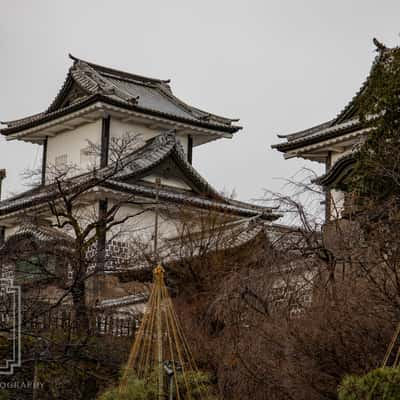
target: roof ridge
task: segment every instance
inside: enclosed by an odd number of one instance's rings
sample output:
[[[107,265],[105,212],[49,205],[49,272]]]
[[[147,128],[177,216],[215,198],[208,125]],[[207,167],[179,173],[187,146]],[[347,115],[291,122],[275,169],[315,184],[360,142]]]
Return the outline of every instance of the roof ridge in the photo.
[[[311,128],[304,129],[293,133],[285,134],[278,134],[277,136],[280,138],[288,138],[288,140],[300,138],[301,136],[311,134],[319,131],[320,130],[330,126],[334,119],[333,119],[326,122],[320,123],[311,127]]]
[[[90,62],[76,57],[69,53],[69,57],[75,62],[81,61],[91,66],[92,68],[101,70],[105,73],[110,73],[132,78],[137,80],[153,82],[163,84],[167,84],[172,80],[168,79],[166,80],[155,78],[149,77],[141,75],[130,73],[126,71],[120,70],[102,65]]]
[[[96,64],[80,59],[69,54],[70,58],[74,60],[74,63],[83,63],[94,69],[97,73],[109,75],[114,78],[130,78],[137,82],[138,80],[145,84],[150,83],[156,83],[156,89],[159,89],[163,95],[164,95],[185,111],[188,112],[198,118],[211,117],[222,122],[236,122],[240,120],[236,118],[228,118],[220,116],[219,115],[204,111],[199,108],[191,106],[174,95],[169,85],[170,80],[163,80],[142,76]],[[197,112],[199,115],[195,115]]]
[[[354,105],[355,101],[366,89],[368,85],[373,72],[376,67],[382,60],[387,53],[393,52],[399,49],[397,46],[392,48],[386,47],[385,45],[375,38],[373,38],[373,42],[376,47],[375,51],[378,53],[375,57],[370,68],[369,72],[367,76],[362,83],[360,88],[348,103],[338,114],[333,121],[333,125],[344,121],[348,117],[352,117],[351,112]]]
[[[55,118],[91,104],[96,101],[103,102],[113,106],[122,107],[137,112],[203,127],[219,131],[221,129],[232,134],[242,128],[233,124],[234,119],[224,117],[191,106],[175,96],[170,87],[163,81],[131,74],[97,65],[71,56],[74,62],[70,67],[62,85],[56,96],[45,111],[23,118],[6,122],[9,127],[0,129],[0,134],[7,135],[30,128],[48,121],[50,117]],[[127,77],[134,79],[136,81],[129,81]]]
[[[355,106],[356,99],[363,94],[369,83],[373,72],[376,67],[387,54],[399,50],[399,47],[388,48],[374,37],[373,41],[376,47],[377,54],[374,59],[369,72],[366,78],[357,92],[342,110],[332,119],[326,122],[307,129],[285,135],[279,134],[277,136],[288,141],[284,143],[274,144],[270,147],[281,149],[285,148],[296,142],[301,142],[302,137],[305,141],[314,137],[316,137],[323,132],[330,132],[335,131],[347,126],[346,124],[357,124],[357,118]]]
[[[75,62],[71,70],[71,73],[75,82],[85,90],[90,91],[94,94],[98,94],[111,95],[115,94],[123,100],[129,103],[136,104],[140,96],[133,96],[125,90],[119,87],[108,78],[105,77],[89,64],[81,60]]]

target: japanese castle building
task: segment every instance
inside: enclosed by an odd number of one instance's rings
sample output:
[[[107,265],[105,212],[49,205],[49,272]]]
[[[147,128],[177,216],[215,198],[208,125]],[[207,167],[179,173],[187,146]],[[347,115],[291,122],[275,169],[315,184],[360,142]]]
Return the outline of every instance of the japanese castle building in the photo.
[[[8,122],[0,132],[8,140],[20,140],[43,145],[43,158],[40,184],[28,191],[0,202],[0,223],[4,243],[29,235],[36,240],[52,243],[57,240],[66,241],[71,232],[54,228],[54,216],[49,211],[48,202],[60,196],[54,185],[52,171],[73,164],[75,173],[69,172],[70,188],[71,193],[83,183],[91,181],[91,187],[80,207],[103,213],[124,196],[132,196],[140,202],[153,204],[144,214],[127,222],[124,234],[116,239],[107,238],[107,246],[118,254],[116,261],[107,266],[111,271],[118,268],[119,259],[122,263],[127,256],[125,243],[135,232],[140,231],[143,239],[151,241],[154,230],[154,198],[158,197],[162,207],[184,206],[199,211],[213,210],[218,213],[231,216],[233,221],[255,220],[267,225],[280,216],[271,209],[228,199],[215,190],[192,166],[192,155],[196,147],[221,138],[231,138],[241,129],[234,120],[209,113],[184,103],[173,94],[169,81],[145,77],[90,63],[71,56],[73,62],[62,88],[45,112]],[[117,174],[108,174],[115,164],[110,153],[111,142],[128,134],[137,135],[141,142],[126,155]],[[173,239],[177,234],[177,220],[165,219],[160,214],[159,238]],[[140,204],[126,204],[118,211],[124,216],[144,209]],[[248,240],[259,231],[252,229],[238,235],[237,240]],[[34,214],[44,223],[40,226],[32,226],[26,217]],[[88,149],[88,142],[98,145],[99,153],[93,156]],[[93,161],[98,168],[95,175],[89,171]]]
[[[378,54],[371,68],[370,73],[355,96],[335,118],[331,120],[305,130],[284,135],[277,135],[285,141],[271,146],[283,153],[285,158],[297,157],[325,164],[326,172],[315,181],[326,189],[326,211],[327,221],[341,217],[346,207],[346,197],[345,193],[334,188],[351,173],[355,162],[354,153],[362,142],[368,130],[363,127],[359,118],[357,104],[370,83],[370,77],[375,67],[381,62],[385,53],[393,51],[374,39]]]

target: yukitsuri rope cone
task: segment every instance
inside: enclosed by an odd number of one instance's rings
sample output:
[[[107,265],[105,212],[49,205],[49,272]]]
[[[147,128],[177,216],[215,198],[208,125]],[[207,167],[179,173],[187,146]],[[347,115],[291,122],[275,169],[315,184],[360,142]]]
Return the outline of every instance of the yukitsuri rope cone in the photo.
[[[390,365],[394,368],[399,366],[400,356],[400,344],[398,344],[397,343],[399,338],[400,332],[400,322],[397,327],[389,345],[382,364],[382,367],[388,367],[389,360],[391,355],[392,355],[396,345],[397,344],[397,348],[395,351],[395,357],[392,365]]]
[[[400,323],[399,323],[394,333],[390,343],[385,354],[382,364],[381,368],[395,368],[399,367],[400,355],[400,344],[398,344],[398,341],[400,333]],[[369,393],[369,398],[371,398],[375,392],[379,382],[376,380]],[[390,366],[389,361],[392,355],[394,355],[394,359]],[[398,347],[395,349],[396,345]]]
[[[156,380],[157,386],[157,393],[156,400],[175,399],[189,400],[207,398],[207,390],[202,382],[197,381],[199,372],[178,318],[164,280],[165,272],[163,267],[159,265],[154,270],[154,283],[144,316],[134,342],[119,388],[120,393],[125,390],[131,376],[144,380],[151,379]]]

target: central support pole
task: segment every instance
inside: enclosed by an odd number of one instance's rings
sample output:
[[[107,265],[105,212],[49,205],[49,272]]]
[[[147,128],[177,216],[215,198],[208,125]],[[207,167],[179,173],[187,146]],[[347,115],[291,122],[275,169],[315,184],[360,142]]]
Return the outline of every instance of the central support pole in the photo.
[[[158,254],[158,224],[159,204],[159,191],[161,183],[161,179],[157,177],[155,182],[156,184],[155,206],[155,215],[154,236],[154,253],[155,263],[157,264],[159,263]]]
[[[158,400],[164,400],[163,379],[163,356],[162,339],[163,341],[162,332],[162,319],[161,315],[162,311],[162,287],[164,276],[164,269],[159,265],[154,269],[156,289],[158,294],[157,303],[156,317],[157,331],[157,354],[158,376]],[[159,190],[161,182],[160,178],[156,178],[155,218],[154,237],[154,257],[157,264],[159,263],[158,250],[158,224],[159,202]]]
[[[164,387],[163,350],[163,346],[162,339],[163,341],[162,328],[162,288],[164,280],[164,269],[159,265],[154,269],[156,289],[158,294],[156,315],[157,331],[157,354],[158,376],[158,400],[164,400]]]

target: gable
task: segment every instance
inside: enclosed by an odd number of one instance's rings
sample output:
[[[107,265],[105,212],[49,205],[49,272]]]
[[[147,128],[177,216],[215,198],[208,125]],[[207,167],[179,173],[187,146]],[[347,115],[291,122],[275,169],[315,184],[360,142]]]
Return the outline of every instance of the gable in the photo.
[[[157,178],[160,178],[162,185],[187,191],[193,191],[196,193],[201,193],[202,191],[197,182],[194,181],[181,166],[172,159],[172,157],[168,157],[150,170],[137,176],[124,180],[128,183],[142,182],[145,183],[155,184]]]
[[[73,83],[69,89],[62,98],[59,99],[60,103],[58,108],[63,108],[72,105],[78,101],[82,100],[83,98],[88,97],[88,94],[83,90],[75,83]]]

